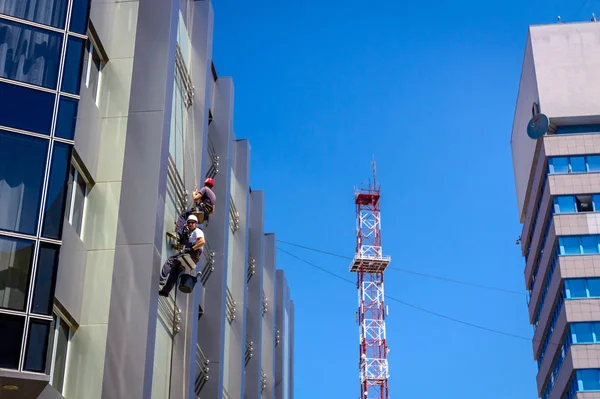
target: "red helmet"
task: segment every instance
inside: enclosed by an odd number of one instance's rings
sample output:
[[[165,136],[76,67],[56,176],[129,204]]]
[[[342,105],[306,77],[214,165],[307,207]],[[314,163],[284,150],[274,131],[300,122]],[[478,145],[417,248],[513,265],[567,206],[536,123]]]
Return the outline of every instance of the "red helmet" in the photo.
[[[204,181],[204,185],[210,185],[210,187],[213,187],[214,185],[214,180],[212,178],[208,178]]]

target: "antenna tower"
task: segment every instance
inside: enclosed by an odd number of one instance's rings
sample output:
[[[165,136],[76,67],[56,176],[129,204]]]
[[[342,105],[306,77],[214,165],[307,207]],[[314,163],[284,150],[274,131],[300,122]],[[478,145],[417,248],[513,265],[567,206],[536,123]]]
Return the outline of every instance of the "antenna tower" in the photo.
[[[360,344],[359,350],[360,354],[359,361],[360,399],[389,399],[388,377],[389,379],[385,320],[387,309],[384,303],[384,272],[391,261],[391,257],[382,255],[380,205],[380,187],[377,186],[375,161],[373,159],[373,182],[365,189],[355,190],[354,201],[356,206],[357,236],[357,244],[350,271],[357,274],[358,304],[358,317]]]

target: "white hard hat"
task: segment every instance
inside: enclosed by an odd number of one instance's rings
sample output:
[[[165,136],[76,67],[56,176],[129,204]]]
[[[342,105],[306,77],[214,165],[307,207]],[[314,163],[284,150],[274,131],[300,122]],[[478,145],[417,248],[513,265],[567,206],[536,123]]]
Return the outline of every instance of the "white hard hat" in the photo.
[[[198,220],[196,216],[194,215],[190,215],[187,219],[187,221],[194,220],[192,221],[198,222]]]

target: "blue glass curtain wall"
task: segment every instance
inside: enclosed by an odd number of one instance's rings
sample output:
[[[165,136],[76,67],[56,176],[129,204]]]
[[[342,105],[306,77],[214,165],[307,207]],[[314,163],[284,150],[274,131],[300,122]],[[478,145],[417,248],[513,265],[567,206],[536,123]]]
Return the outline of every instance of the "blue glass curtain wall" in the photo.
[[[73,0],[69,10],[69,0],[5,0],[0,3],[0,104],[0,116],[0,329],[2,336],[0,343],[0,368],[49,374],[50,338],[54,329],[52,313],[68,187],[83,61],[90,5],[88,0]]]

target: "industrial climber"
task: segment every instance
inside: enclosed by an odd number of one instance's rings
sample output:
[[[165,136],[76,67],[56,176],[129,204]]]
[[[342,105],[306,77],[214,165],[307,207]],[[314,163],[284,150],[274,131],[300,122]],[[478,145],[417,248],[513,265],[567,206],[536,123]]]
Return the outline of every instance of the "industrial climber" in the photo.
[[[197,217],[193,215],[189,215],[187,219],[187,229],[189,232],[189,237],[181,252],[168,258],[165,262],[162,268],[160,278],[160,285],[164,286],[159,290],[159,295],[167,297],[174,286],[177,282],[178,278],[183,271],[184,267],[181,262],[183,256],[188,253],[195,265],[200,259],[205,241],[203,232],[198,226],[198,221]]]
[[[214,186],[214,180],[211,178],[207,178],[204,182],[204,187],[199,191],[195,189],[193,193],[193,203],[192,207],[186,209],[180,214],[176,223],[176,231],[178,235],[180,244],[185,244],[190,233],[187,228],[186,221],[189,215],[194,214],[198,220],[198,224],[202,224],[209,219],[209,215],[213,215],[215,207],[216,196],[212,190]]]

